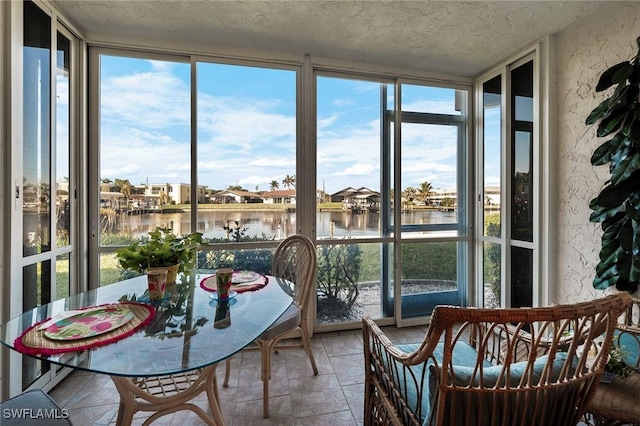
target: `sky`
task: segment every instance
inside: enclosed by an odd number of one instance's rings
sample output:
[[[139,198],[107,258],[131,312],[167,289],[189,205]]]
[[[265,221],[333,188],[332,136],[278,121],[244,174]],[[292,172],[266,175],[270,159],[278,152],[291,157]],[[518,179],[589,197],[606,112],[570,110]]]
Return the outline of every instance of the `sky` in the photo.
[[[197,94],[198,183],[212,189],[224,189],[232,185],[240,185],[250,191],[267,191],[274,179],[283,190],[282,179],[295,175],[296,101],[296,75],[293,70],[273,69],[199,62],[196,68]],[[190,95],[190,64],[101,55],[100,127],[100,175],[102,179],[127,179],[133,184],[190,183]],[[349,186],[380,190],[380,136],[381,82],[320,76],[317,81],[317,187],[331,194]],[[415,186],[427,180],[435,188],[446,189],[456,187],[457,127],[441,125],[406,123],[402,126],[401,187]],[[454,109],[454,90],[410,85],[402,85],[402,111],[461,114]],[[385,103],[392,106],[394,93],[391,86]]]

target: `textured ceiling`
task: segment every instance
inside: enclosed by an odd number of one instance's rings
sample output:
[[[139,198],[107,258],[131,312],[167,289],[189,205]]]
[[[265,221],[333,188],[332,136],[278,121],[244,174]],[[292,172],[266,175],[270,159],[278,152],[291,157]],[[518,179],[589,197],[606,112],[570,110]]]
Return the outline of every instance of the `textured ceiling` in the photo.
[[[547,34],[553,34],[599,9],[614,5],[612,1],[385,1],[231,1],[193,0],[185,1],[129,0],[53,0],[53,4],[78,28],[90,35],[102,33],[208,44],[232,48],[255,49],[316,56],[449,73],[464,76],[475,76]]]

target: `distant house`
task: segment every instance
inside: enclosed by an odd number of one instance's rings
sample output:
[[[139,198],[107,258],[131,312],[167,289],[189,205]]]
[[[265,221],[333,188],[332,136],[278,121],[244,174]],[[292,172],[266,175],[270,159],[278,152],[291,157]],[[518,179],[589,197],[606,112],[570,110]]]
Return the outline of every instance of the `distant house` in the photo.
[[[484,186],[485,200],[485,204],[498,206],[501,204],[500,199],[500,192],[501,188],[498,186]]]
[[[171,202],[172,201],[176,204],[185,204],[191,202],[191,185],[184,183],[165,183],[163,184],[150,184],[145,186],[145,195],[150,196],[160,196],[160,193],[164,192],[167,196],[167,201]],[[198,185],[197,196],[197,200],[200,204],[205,202],[206,186],[202,185]]]
[[[351,187],[347,187],[335,193],[330,195],[330,202],[342,202],[347,199],[353,196],[357,191],[355,188]]]
[[[122,193],[113,191],[100,191],[100,208],[108,208],[116,210],[120,209],[123,205],[124,200],[124,196]]]
[[[235,190],[224,190],[215,194],[210,198],[213,203],[225,204],[244,203],[262,203],[262,198],[258,194],[251,192],[247,191]]]
[[[362,187],[357,189],[350,187],[344,189],[331,195],[331,202],[341,202],[344,210],[351,210],[356,212],[367,211],[378,211],[380,203],[380,193],[365,187]]]
[[[445,199],[450,199],[456,202],[457,198],[457,192],[456,188],[442,189],[444,190],[437,189],[433,191],[429,194],[429,199],[432,204],[436,206],[440,206]]]
[[[265,204],[296,204],[296,189],[287,189],[285,190],[277,190],[265,192],[262,193],[262,199]]]

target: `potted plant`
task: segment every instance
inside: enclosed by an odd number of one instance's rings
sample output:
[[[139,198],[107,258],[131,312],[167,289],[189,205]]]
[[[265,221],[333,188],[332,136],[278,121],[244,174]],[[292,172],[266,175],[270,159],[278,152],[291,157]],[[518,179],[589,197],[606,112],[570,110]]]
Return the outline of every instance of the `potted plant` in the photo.
[[[608,383],[612,382],[615,377],[625,378],[631,375],[634,371],[634,369],[626,364],[625,361],[626,354],[622,347],[613,347],[610,352],[609,360],[605,366],[605,372],[602,379],[603,382]]]
[[[610,177],[605,186],[590,203],[590,207],[593,211],[589,221],[602,223],[603,236],[593,287],[603,290],[614,285],[620,291],[636,292],[640,283],[640,37],[637,38],[638,52],[630,61],[625,61],[611,67],[602,74],[596,87],[596,93],[616,86],[612,96],[601,102],[590,114],[586,120],[587,125],[598,123],[597,136],[610,138],[596,149],[591,158],[591,163],[595,166],[609,163]]]
[[[117,260],[122,268],[141,273],[153,268],[168,268],[167,283],[174,283],[178,272],[184,272],[193,266],[197,247],[203,243],[202,233],[196,232],[179,237],[169,228],[158,227],[148,233],[150,237],[144,237],[116,251]]]

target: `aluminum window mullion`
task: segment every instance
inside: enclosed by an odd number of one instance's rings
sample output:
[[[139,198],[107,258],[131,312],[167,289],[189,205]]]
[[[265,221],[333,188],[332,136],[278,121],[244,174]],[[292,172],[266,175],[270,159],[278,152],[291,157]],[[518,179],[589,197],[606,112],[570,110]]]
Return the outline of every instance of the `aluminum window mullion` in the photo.
[[[198,174],[197,163],[198,157],[197,153],[198,144],[197,135],[198,131],[197,112],[197,67],[196,58],[192,55],[190,66],[190,107],[191,111],[190,118],[191,159],[190,165],[191,169],[190,196],[191,196],[190,211],[191,228],[190,232],[197,232],[198,200]]]

